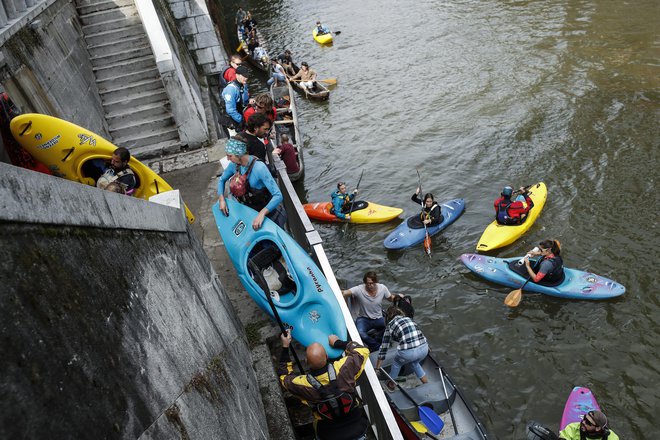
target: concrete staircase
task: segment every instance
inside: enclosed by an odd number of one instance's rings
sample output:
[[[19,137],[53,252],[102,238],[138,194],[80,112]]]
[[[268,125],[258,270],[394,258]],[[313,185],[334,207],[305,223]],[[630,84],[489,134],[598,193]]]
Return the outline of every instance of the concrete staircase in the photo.
[[[180,152],[182,147],[175,122],[170,111],[170,103],[159,74],[149,42],[133,0],[76,0],[77,8],[91,59],[106,118],[113,143],[128,148],[136,158],[147,159]]]

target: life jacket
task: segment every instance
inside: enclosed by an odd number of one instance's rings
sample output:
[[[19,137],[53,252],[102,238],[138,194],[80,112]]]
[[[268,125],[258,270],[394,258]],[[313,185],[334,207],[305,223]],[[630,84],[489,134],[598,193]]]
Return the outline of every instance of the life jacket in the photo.
[[[337,189],[333,195],[333,200],[334,202],[334,198],[338,198],[342,199],[342,205],[341,212],[343,213],[347,213],[348,209],[350,209],[350,202],[351,202],[349,194],[344,194],[340,193]],[[334,203],[333,202],[333,206],[330,211],[333,215],[336,215],[334,207]]]
[[[238,164],[235,174],[229,179],[229,189],[231,194],[241,203],[257,211],[259,211],[267,205],[272,196],[266,187],[259,189],[252,188],[249,183],[249,176],[255,163],[258,159],[255,157],[250,156],[251,161],[245,174],[241,174]]]
[[[561,281],[564,275],[563,264],[563,259],[559,256],[555,256],[552,258],[548,258],[544,260],[551,262],[553,266],[552,270],[550,272],[546,273],[542,281],[542,282],[547,283],[551,283]]]
[[[335,421],[343,418],[347,416],[355,409],[360,408],[360,402],[356,394],[341,391],[336,384],[336,373],[332,364],[328,364],[328,372],[329,384],[325,386],[320,383],[314,376],[309,373],[306,376],[309,383],[318,391],[323,399],[316,403],[314,408],[323,419]]]
[[[498,202],[497,208],[496,219],[498,223],[505,224],[518,224],[521,222],[521,218],[519,214],[514,216],[509,216],[508,210],[511,205],[514,201],[501,197]]]
[[[128,167],[123,170],[116,172],[113,168],[109,167],[99,178],[97,181],[96,186],[101,189],[105,189],[109,184],[116,181],[120,185],[121,185],[125,192],[130,191],[127,185],[118,180],[121,177],[128,175],[134,175],[134,172]]]
[[[422,222],[425,220],[429,220],[433,221],[433,217],[431,216],[431,212],[436,208],[440,209],[439,205],[435,202],[433,202],[433,205],[428,209],[424,206],[421,213],[420,214],[420,218]],[[442,220],[442,214],[440,217],[440,223]]]

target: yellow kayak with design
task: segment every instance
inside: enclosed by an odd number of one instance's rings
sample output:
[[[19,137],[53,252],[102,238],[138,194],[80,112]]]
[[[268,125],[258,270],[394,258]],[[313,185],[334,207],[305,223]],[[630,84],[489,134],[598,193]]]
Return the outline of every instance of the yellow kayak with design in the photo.
[[[22,114],[11,120],[10,129],[17,142],[37,160],[47,166],[55,176],[90,185],[95,187],[95,181],[92,177],[86,176],[84,165],[90,161],[97,159],[109,160],[117,147],[113,144],[95,133],[64,120],[43,114]],[[138,182],[133,196],[147,200],[154,195],[172,190],[170,185],[147,166],[131,156],[129,166],[134,172]],[[186,205],[185,209],[188,222],[193,223],[195,218]]]
[[[402,214],[403,209],[379,205],[372,202],[360,201],[356,201],[351,216],[350,223],[369,224],[386,222],[392,220]],[[331,211],[333,206],[331,202],[320,202],[318,203],[310,203],[303,205],[305,211],[308,216],[314,220],[336,222],[343,222],[345,221],[335,216]]]
[[[534,223],[539,216],[545,204],[547,197],[547,187],[543,182],[539,182],[528,189],[530,197],[534,204],[525,221],[519,225],[504,225],[500,224],[495,220],[486,228],[479,241],[476,247],[476,251],[488,251],[508,245],[514,242],[524,234]]]
[[[314,40],[320,44],[331,44],[333,41],[332,33],[328,32],[324,34],[318,35],[318,31],[315,27],[313,31],[313,36]]]

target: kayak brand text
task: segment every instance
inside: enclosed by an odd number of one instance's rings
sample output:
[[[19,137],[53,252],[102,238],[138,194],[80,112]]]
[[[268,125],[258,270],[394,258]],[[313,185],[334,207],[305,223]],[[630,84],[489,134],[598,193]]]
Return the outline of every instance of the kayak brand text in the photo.
[[[308,272],[310,275],[315,285],[317,292],[323,292],[323,289],[317,279],[314,273],[310,267],[307,267]]]

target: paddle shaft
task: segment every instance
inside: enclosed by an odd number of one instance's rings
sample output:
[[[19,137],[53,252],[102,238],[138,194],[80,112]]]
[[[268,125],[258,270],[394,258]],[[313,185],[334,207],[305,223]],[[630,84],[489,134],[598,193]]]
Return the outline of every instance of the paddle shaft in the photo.
[[[429,244],[429,248],[427,251],[426,246],[427,240],[431,240],[430,239],[426,224],[422,218],[422,222],[424,226],[425,232],[424,248],[428,255],[431,256],[430,247],[430,242]],[[417,168],[416,171],[418,175],[419,193],[423,194],[422,190],[421,181],[421,176]],[[422,214],[424,211],[424,200],[420,198],[421,201],[420,206],[421,204]]]
[[[458,430],[456,425],[456,421],[453,412],[452,405],[449,399],[444,378],[444,374],[442,370],[442,367],[438,364],[437,363],[438,369],[440,374],[444,392],[451,418],[454,429],[455,435],[458,435]]]
[[[281,330],[282,334],[286,334],[286,329],[283,324],[275,306],[269,291],[267,288],[267,284],[261,275],[261,272],[257,266],[252,261],[248,261],[248,265],[254,274],[260,280],[255,280],[262,289],[265,295],[270,306],[274,316]],[[293,347],[289,346],[290,351],[298,367],[301,374],[304,374],[304,370],[300,361]],[[266,287],[263,287],[265,283]]]
[[[356,187],[356,191],[360,190],[359,189],[359,186],[361,182],[363,175],[364,169],[362,169],[358,182]],[[349,214],[353,212],[352,211],[357,194],[354,194],[350,207]]]

